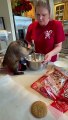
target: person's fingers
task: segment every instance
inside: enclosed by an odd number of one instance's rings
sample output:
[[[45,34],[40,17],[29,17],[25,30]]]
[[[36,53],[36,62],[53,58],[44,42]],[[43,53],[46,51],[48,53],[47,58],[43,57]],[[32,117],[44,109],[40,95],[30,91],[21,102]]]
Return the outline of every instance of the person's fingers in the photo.
[[[45,57],[45,62],[48,62],[49,59],[47,54]]]
[[[51,59],[51,57],[47,56],[46,55],[45,60],[46,63],[50,61]]]
[[[31,48],[31,46],[32,45],[28,44],[28,48]]]

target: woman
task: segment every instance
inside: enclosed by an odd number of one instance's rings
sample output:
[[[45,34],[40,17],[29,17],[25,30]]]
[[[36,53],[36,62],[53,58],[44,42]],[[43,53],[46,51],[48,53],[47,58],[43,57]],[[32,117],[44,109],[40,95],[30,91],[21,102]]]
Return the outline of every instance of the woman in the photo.
[[[50,17],[50,6],[48,2],[48,0],[45,2],[44,2],[41,0],[39,0],[36,5],[35,9],[37,20],[33,22],[33,23],[29,25],[26,36],[26,40],[30,43],[33,39],[34,40],[35,46],[35,52],[43,54],[45,54],[45,62],[53,61],[51,62],[53,62],[57,60],[57,55],[61,50],[62,46],[62,42],[63,42],[65,38],[63,28],[61,22],[60,22],[56,20],[51,20]]]

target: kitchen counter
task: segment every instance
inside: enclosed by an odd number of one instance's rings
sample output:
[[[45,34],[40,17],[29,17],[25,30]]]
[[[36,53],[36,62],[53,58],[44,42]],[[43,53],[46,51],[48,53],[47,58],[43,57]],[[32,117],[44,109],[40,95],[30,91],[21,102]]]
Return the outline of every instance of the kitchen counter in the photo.
[[[4,96],[0,94],[0,99],[1,97],[0,102],[1,100],[0,104],[0,120],[37,120],[39,119],[32,118],[30,114],[29,116],[27,112],[27,107],[29,107],[30,104],[35,101],[39,99],[43,101],[48,105],[46,106],[50,106],[50,105],[52,102],[52,100],[44,97],[40,94],[30,87],[32,83],[39,79],[44,73],[45,75],[46,69],[45,65],[44,68],[39,69],[41,70],[34,71],[28,70],[24,71],[24,74],[22,75],[10,75],[11,79],[15,82],[14,83],[10,82],[13,84],[8,84],[8,87],[7,85],[7,81],[5,85],[5,87],[6,85],[8,90],[9,90],[7,93],[7,97],[5,94]],[[68,120],[66,116],[68,116],[68,112],[67,112],[64,114],[57,111],[59,110],[55,109],[54,108],[52,109],[51,108],[51,112],[48,108],[49,112],[48,115],[46,119],[44,118],[39,120]],[[0,73],[0,79],[5,76],[7,75],[5,73],[1,74],[3,73]],[[54,113],[60,114],[61,116],[61,118],[56,118],[57,116],[55,115],[57,114],[53,115]],[[22,111],[24,115],[25,114],[25,116],[28,116],[26,117],[23,117],[22,115]],[[4,108],[1,108],[4,104],[5,106],[5,111]],[[6,91],[4,91],[3,87],[1,90],[6,93]],[[19,86],[21,86],[21,89],[19,89]],[[14,84],[17,83],[17,86]],[[24,110],[24,107],[23,106],[26,106]],[[3,113],[1,111],[4,110]],[[27,115],[25,113],[25,110],[27,114]],[[10,92],[11,87],[12,89]],[[12,115],[13,113],[15,115]],[[3,101],[2,99],[3,96]],[[4,102],[7,101],[9,102]],[[7,104],[7,109],[6,107]],[[12,110],[14,109],[15,111]],[[6,112],[7,111],[8,111],[10,112]],[[11,110],[11,115],[10,113]],[[22,97],[23,95],[23,99]],[[5,114],[7,113],[7,115]],[[18,117],[19,115],[19,119]],[[4,88],[4,85],[3,86]],[[22,102],[23,101],[25,102]],[[54,112],[53,110],[54,109]],[[12,119],[11,117],[12,116]]]
[[[14,82],[15,81],[18,85],[20,85],[26,89],[28,91],[34,95],[38,96],[40,99],[40,100],[44,100],[42,101],[46,102],[47,105],[51,105],[49,104],[52,103],[52,100],[44,97],[40,94],[34,90],[30,87],[32,83],[36,81],[38,79],[44,74],[45,74],[46,70],[46,68],[41,69],[43,68],[39,69],[41,70],[35,71],[31,71],[29,70],[25,71],[23,75],[12,75],[10,76]],[[0,78],[1,78],[7,74],[0,74]],[[68,115],[68,111],[67,113],[64,114]]]
[[[45,100],[45,98],[38,93],[34,91],[36,90],[33,90],[30,86],[33,82],[40,78],[44,73],[45,75],[46,68],[41,68],[40,70],[34,71],[28,70],[24,71],[24,74],[20,75],[11,75],[11,78],[16,82],[22,86],[24,86],[27,90],[32,92],[33,94],[37,94],[42,98]],[[1,78],[7,74],[4,73],[2,74],[1,72],[0,77]],[[47,101],[49,100],[49,102],[51,102],[48,98]]]

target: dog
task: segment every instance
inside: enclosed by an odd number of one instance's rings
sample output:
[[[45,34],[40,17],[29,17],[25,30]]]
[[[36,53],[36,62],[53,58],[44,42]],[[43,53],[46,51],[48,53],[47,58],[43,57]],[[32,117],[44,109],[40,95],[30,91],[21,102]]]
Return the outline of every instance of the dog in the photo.
[[[32,54],[32,48],[28,48],[28,42],[27,44],[26,40],[20,41],[22,40],[17,40],[12,42],[11,42],[8,47],[4,56],[3,62],[2,63],[3,67],[8,68],[10,72],[11,70],[11,72],[16,75],[20,74],[24,74],[24,72],[19,69],[19,65],[21,64],[19,64],[22,57],[23,61],[27,55],[28,56],[31,52]],[[23,64],[23,69],[25,69],[25,67]]]

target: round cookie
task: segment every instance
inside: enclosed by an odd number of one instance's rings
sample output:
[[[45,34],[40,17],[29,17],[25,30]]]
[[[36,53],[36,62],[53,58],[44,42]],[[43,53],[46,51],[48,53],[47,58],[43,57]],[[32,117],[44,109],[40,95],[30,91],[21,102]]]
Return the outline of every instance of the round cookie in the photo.
[[[32,115],[36,117],[37,118],[41,118],[47,115],[47,107],[45,103],[41,101],[38,101],[34,102],[31,106],[31,111]]]

